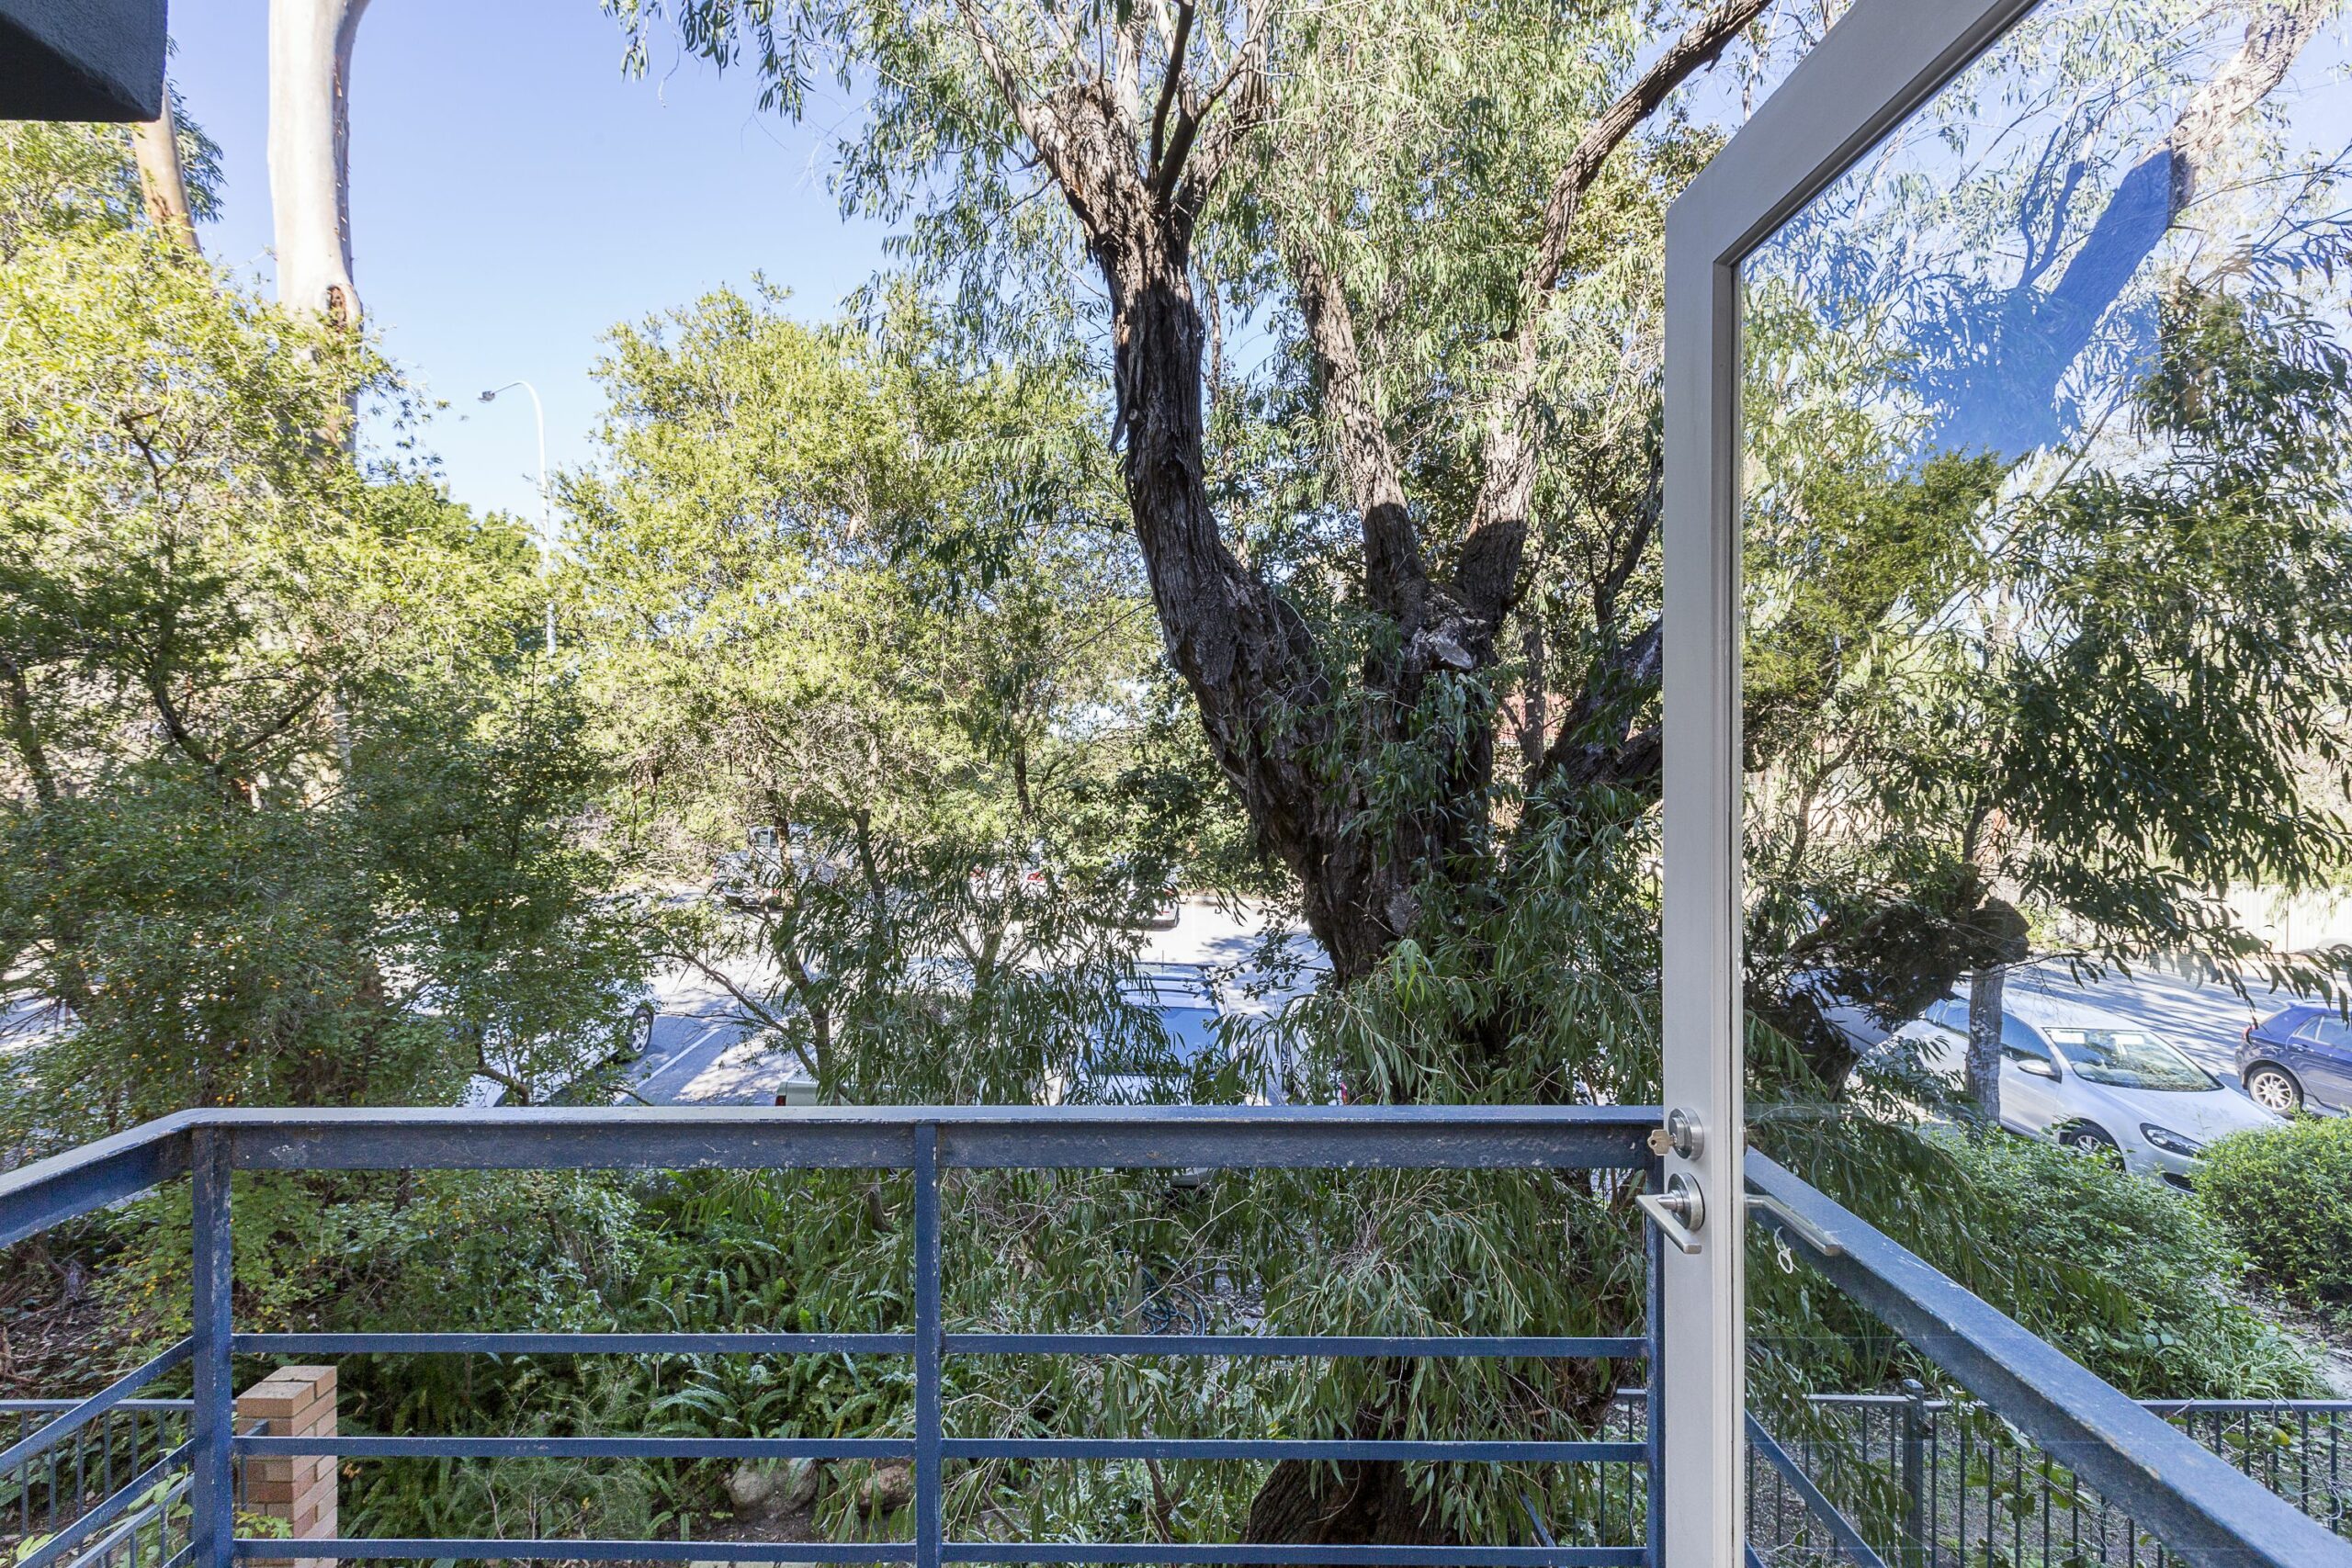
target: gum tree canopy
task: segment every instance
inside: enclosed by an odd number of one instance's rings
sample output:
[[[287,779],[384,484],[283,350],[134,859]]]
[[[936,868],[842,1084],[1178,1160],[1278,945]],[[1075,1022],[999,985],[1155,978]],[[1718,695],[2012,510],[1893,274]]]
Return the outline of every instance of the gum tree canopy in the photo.
[[[854,202],[901,214],[929,189],[939,197],[918,219],[918,252],[941,274],[995,275],[975,310],[1038,319],[1099,309],[1106,332],[1126,491],[1170,658],[1264,848],[1299,878],[1307,920],[1345,978],[1360,977],[1415,926],[1430,878],[1485,874],[1491,828],[1497,711],[1488,677],[1506,655],[1504,631],[1530,585],[1544,382],[1561,371],[1564,303],[1610,263],[1577,221],[1623,147],[1766,8],[1767,0],[1708,6],[1661,41],[1647,35],[1648,7],[1506,6],[1463,17],[1412,6],[1351,13],[1250,0],[1242,5],[888,6],[614,0],[633,27],[670,11],[691,46],[724,61],[752,51],[771,81],[771,98],[797,110],[813,68],[831,62],[854,82],[870,112],[864,139],[847,149],[845,194]],[[1218,463],[1216,423],[1204,385],[1222,377],[1222,305],[1265,306],[1278,331],[1296,334],[1307,384],[1291,388],[1327,428],[1337,493],[1312,499],[1327,521],[1343,508],[1355,516],[1340,552],[1317,551],[1314,581],[1251,525],[1267,498]],[[1653,621],[1617,602],[1645,555],[1655,499],[1637,480],[1629,525],[1608,538],[1585,583],[1591,607],[1586,687],[1549,728],[1524,736],[1531,782],[1642,782],[1656,773],[1656,733],[1634,717],[1623,695],[1645,684],[1657,653]],[[1658,193],[1632,175],[1608,196],[1619,241],[1646,232],[1653,251]],[[1060,289],[1061,299],[1007,300],[1002,276],[978,254],[1019,252],[1014,288]],[[1067,268],[1081,248],[1103,293],[1098,307]],[[1043,181],[1069,220],[1032,201]]]
[[[1827,11],[1745,0],[1688,5],[1075,4],[975,0],[873,6],[842,0],[607,0],[638,39],[664,12],[695,51],[758,68],[787,113],[829,72],[863,108],[838,152],[844,204],[906,225],[916,275],[960,292],[966,326],[1009,349],[1074,337],[1104,349],[1125,491],[1168,652],[1262,850],[1296,877],[1306,919],[1347,982],[1444,943],[1476,1003],[1455,1006],[1445,1066],[1373,1087],[1402,1094],[1564,1092],[1581,1068],[1506,1085],[1487,1069],[1528,1054],[1549,1004],[1489,982],[1514,963],[1514,911],[1569,858],[1657,798],[1658,380],[1663,209],[1718,141],[1686,85],[1725,53],[1751,79],[1797,54]],[[2030,263],[1951,318],[1972,385],[1942,399],[1941,442],[1983,455],[1985,419],[2064,449],[2073,422],[2022,418],[1986,400],[2057,402],[2059,379],[2204,188],[2207,165],[2250,126],[2337,0],[2156,0],[2108,12],[2053,7],[2094,37],[2082,56],[2158,65],[2169,124],[2130,171],[2089,167],[2063,137],[1996,204],[2018,212]],[[1793,897],[1804,958],[1750,975],[1750,1007],[1804,1049],[1808,1075],[1833,1094],[1850,1063],[1812,989],[1909,1006],[2014,947],[2014,876],[1923,839],[1918,853],[1877,856],[1898,872],[1836,905]],[[2245,942],[2183,911],[2203,895],[2120,898],[2113,885],[2213,844],[2224,862],[2260,871],[2277,823],[2267,807],[2211,818],[2120,848],[2059,906],[2094,924],[2102,953]],[[2082,837],[2055,806],[2037,818],[2014,802],[2004,822],[2025,843]],[[1835,681],[1817,689],[1794,721],[1835,751]],[[2100,761],[2075,782],[2095,798],[2129,795],[2132,777]],[[1827,637],[1850,651],[1910,595],[1901,594]],[[2083,124],[2099,120],[2104,66],[2071,85]],[[1981,526],[1982,484],[1948,508],[1962,532]],[[1734,83],[1703,101],[1733,109]]]

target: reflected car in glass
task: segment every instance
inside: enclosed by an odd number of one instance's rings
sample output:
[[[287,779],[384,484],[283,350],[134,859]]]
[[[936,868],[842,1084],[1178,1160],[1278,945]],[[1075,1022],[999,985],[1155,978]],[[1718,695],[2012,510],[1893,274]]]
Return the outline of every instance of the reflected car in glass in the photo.
[[[2236,1055],[2236,1069],[2248,1095],[2257,1103],[2284,1116],[2301,1109],[2325,1114],[2342,1114],[2352,1106],[2352,1026],[2335,1008],[2322,1004],[2299,1004],[2280,1010],[2247,1028]]]
[[[2117,1156],[2128,1170],[2187,1185],[2207,1144],[2230,1133],[2278,1125],[2279,1117],[2199,1066],[2154,1031],[2098,1008],[2029,995],[2010,997],[2004,1010],[1999,1087],[2002,1124],[2012,1132],[2052,1141],[2081,1153]],[[1963,993],[1940,999],[1894,1035],[1916,1049],[1923,1066],[1956,1082],[1964,1075],[1969,1008]]]

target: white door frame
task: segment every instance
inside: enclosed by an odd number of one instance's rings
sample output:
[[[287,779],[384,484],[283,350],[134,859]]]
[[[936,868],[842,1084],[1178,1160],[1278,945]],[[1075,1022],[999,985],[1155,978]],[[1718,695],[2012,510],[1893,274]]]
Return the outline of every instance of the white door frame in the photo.
[[[1665,1105],[1693,1116],[1703,1133],[1693,1157],[1668,1155],[1668,1171],[1695,1180],[1707,1211],[1697,1253],[1666,1252],[1660,1382],[1665,1444],[1664,1568],[1741,1568],[1745,1432],[1744,1122],[1740,513],[1738,509],[1740,333],[1738,272],[1747,254],[1949,81],[2038,0],[1858,0],[1674,203],[1667,221],[1664,564],[1663,1041]]]

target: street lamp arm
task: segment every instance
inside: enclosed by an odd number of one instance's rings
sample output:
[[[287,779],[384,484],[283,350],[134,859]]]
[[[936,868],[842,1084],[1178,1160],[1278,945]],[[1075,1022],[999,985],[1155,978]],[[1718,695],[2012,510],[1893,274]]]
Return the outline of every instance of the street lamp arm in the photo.
[[[547,460],[546,426],[543,403],[535,386],[526,379],[517,379],[480,393],[480,401],[492,403],[501,393],[519,388],[529,395],[534,412],[538,467],[538,487],[541,515],[539,532],[540,569],[542,578],[552,575],[555,541]],[[547,652],[552,656],[556,649],[555,607],[550,596],[546,608],[545,644]]]

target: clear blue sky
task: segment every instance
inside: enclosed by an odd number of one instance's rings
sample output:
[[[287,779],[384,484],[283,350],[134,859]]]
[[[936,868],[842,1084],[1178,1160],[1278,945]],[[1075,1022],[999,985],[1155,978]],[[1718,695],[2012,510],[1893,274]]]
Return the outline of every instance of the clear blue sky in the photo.
[[[592,0],[374,0],[359,27],[353,75],[352,194],[356,283],[388,351],[425,391],[448,402],[424,433],[458,501],[536,516],[535,452],[529,402],[518,390],[483,407],[476,392],[523,377],[545,398],[550,465],[582,462],[602,402],[589,375],[602,333],[616,321],[684,303],[720,283],[747,284],[754,269],[794,289],[796,310],[820,317],[882,265],[880,228],[842,222],[825,184],[829,124],[821,107],[802,126],[760,111],[752,73],[718,73],[660,39],[645,79],[623,78],[621,33]],[[211,255],[268,277],[271,234],[266,157],[266,0],[175,0],[173,73],[194,116],[223,147],[225,215],[202,236]]]

